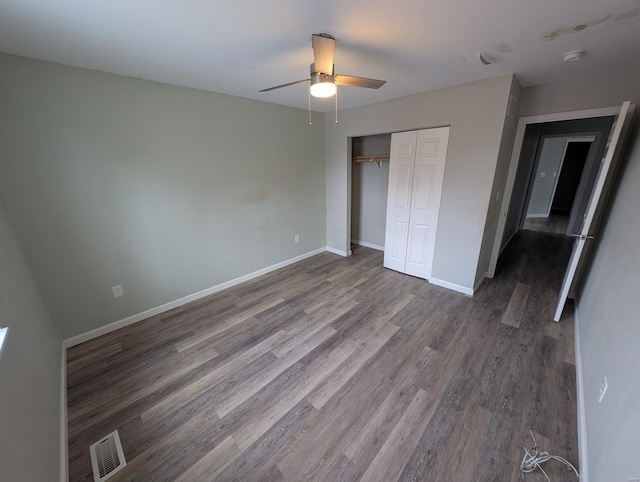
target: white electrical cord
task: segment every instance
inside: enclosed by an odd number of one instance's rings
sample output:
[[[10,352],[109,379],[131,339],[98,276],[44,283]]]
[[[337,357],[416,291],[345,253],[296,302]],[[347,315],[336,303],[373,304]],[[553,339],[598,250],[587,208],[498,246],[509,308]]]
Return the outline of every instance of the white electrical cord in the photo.
[[[551,459],[556,460],[568,466],[575,474],[579,478],[579,474],[575,467],[572,464],[562,457],[556,455],[552,455],[545,451],[540,451],[537,446],[533,432],[529,429],[530,434],[532,438],[534,446],[531,450],[528,450],[524,447],[525,454],[520,465],[520,471],[524,474],[534,472],[538,467],[546,478],[548,482],[551,482],[551,480],[542,467],[541,464],[546,462]]]

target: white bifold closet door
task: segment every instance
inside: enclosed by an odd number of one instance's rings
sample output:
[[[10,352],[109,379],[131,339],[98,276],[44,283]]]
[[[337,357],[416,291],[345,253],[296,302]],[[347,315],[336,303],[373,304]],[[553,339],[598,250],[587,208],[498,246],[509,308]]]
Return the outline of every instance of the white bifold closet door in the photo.
[[[384,267],[422,278],[427,279],[431,277],[436,234],[449,134],[449,127],[438,128],[392,134],[389,182],[387,205],[384,260]]]

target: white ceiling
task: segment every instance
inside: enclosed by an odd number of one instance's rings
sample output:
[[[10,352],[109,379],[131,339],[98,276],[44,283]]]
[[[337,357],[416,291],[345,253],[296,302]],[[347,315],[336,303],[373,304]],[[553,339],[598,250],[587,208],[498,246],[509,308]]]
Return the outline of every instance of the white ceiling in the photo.
[[[308,105],[306,84],[266,93],[257,93],[260,89],[308,77],[312,59],[311,34],[327,32],[336,38],[335,72],[389,81],[379,90],[342,87],[339,93],[340,108],[361,105],[514,72],[524,85],[538,84],[594,72],[640,64],[640,0],[324,0],[0,0],[0,51],[55,62],[304,108]],[[586,51],[581,62],[563,63],[561,53],[578,48]],[[333,100],[313,100],[313,110],[332,111]],[[477,58],[479,50],[494,57],[495,64],[484,67]]]

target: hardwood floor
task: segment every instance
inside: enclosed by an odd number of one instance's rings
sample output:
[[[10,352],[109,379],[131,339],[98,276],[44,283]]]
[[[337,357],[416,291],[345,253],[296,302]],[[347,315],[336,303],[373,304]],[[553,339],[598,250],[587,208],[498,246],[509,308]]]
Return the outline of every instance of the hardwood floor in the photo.
[[[128,466],[109,480],[172,481],[271,481],[275,480],[380,481],[407,480],[434,481],[519,481],[523,446],[532,447],[527,428],[533,429],[539,446],[577,464],[576,396],[572,312],[569,306],[561,323],[552,322],[555,299],[570,252],[570,237],[521,230],[501,257],[496,278],[485,282],[474,299],[383,268],[381,252],[356,246],[350,259],[324,253],[239,286],[68,349],[69,480],[92,480],[88,446],[118,428]],[[563,465],[552,460],[543,467],[553,481],[575,480]],[[539,473],[527,475],[525,480],[547,480]]]
[[[569,225],[570,217],[569,215],[556,214],[552,214],[546,218],[526,218],[524,224],[523,229],[549,233],[561,234],[565,234]]]

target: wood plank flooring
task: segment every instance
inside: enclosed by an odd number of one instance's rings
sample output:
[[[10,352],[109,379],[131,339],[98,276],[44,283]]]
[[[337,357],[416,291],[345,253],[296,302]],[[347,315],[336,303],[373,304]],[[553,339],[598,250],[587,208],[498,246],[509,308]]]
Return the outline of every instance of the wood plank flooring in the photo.
[[[525,218],[523,229],[549,233],[561,234],[565,234],[569,225],[570,217],[569,215],[559,214],[550,214],[550,216],[545,218]]]
[[[395,481],[523,481],[518,468],[524,446],[531,447],[527,428],[533,429],[540,446],[577,464],[576,398],[572,310],[569,305],[560,324],[551,321],[556,297],[569,256],[571,239],[561,235],[521,230],[501,257],[496,278],[485,282],[474,299],[383,268],[381,252],[356,246],[350,259],[324,253],[252,281],[68,349],[68,414],[70,481],[93,481],[88,446],[118,428],[128,466],[111,479],[115,481]],[[543,467],[554,481],[575,480],[564,466],[553,461]],[[526,475],[525,481],[547,480],[539,473]]]

